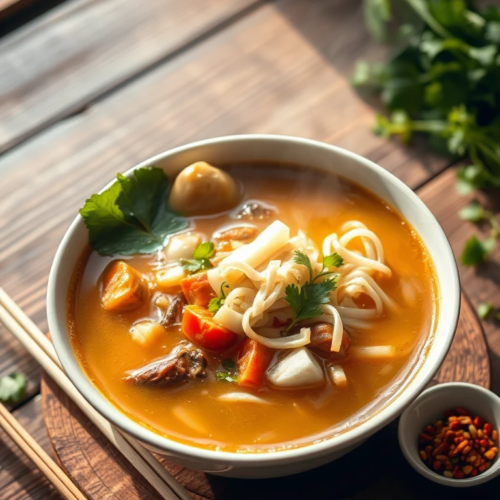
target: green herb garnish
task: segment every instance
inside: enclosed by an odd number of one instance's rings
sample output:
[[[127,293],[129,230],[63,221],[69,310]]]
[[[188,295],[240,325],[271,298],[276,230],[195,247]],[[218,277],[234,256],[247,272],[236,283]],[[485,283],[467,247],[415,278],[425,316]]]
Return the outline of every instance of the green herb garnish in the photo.
[[[215,254],[215,248],[213,242],[205,242],[200,244],[196,247],[194,251],[191,259],[181,259],[181,265],[186,271],[190,273],[194,273],[198,272],[202,270],[210,269],[213,267],[209,259]]]
[[[131,179],[118,173],[116,182],[104,192],[91,196],[80,211],[89,232],[89,240],[92,247],[102,255],[127,255],[139,253],[151,253],[162,248],[168,235],[179,231],[188,227],[188,220],[172,211],[168,204],[168,197],[170,190],[170,182],[163,170],[153,167],[146,167],[135,170]]]
[[[225,301],[226,297],[224,290],[224,288],[229,288],[229,285],[225,282],[224,281],[221,285],[220,290],[220,297],[215,297],[210,300],[208,306],[208,310],[213,313],[215,313],[221,308]]]
[[[482,241],[475,236],[473,236],[467,241],[461,256],[461,260],[464,265],[475,266],[484,262],[494,248],[497,241],[500,237],[500,223],[492,212],[484,208],[477,200],[473,200],[470,204],[461,210],[459,214],[462,219],[476,223],[484,221],[488,222],[491,227],[489,237]]]
[[[330,255],[323,258],[321,271],[316,275],[314,275],[313,267],[309,258],[307,255],[297,250],[294,253],[293,261],[297,263],[303,265],[308,268],[310,276],[310,280],[311,284],[319,278],[335,273],[329,270],[330,267],[341,267],[344,263],[343,258],[336,253]]]
[[[26,380],[25,376],[20,373],[16,373],[12,375],[0,377],[0,402],[7,404],[16,404],[24,398],[26,391]]]
[[[219,370],[215,372],[216,380],[219,381],[234,382],[238,382],[237,365],[233,360],[229,359],[224,359],[221,364],[223,368],[228,371]]]
[[[294,315],[293,319],[289,326],[285,329],[287,333],[294,325],[303,320],[316,318],[324,314],[319,307],[330,302],[330,293],[336,289],[338,277],[336,276],[318,283],[307,283],[300,287],[294,284],[287,285],[285,292],[285,299],[291,307]]]

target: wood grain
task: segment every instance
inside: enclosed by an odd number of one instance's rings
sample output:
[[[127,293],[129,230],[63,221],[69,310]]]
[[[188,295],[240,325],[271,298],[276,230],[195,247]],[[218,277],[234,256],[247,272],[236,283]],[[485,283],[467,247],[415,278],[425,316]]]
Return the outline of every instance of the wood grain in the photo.
[[[49,500],[61,498],[48,481],[34,468],[32,464],[7,436],[4,432],[0,430],[0,455],[1,459],[0,472],[0,498],[7,500],[28,497],[33,500]],[[19,409],[13,413],[16,418],[51,457],[56,458],[48,438],[42,415],[41,402],[41,397],[37,396]]]
[[[50,378],[44,375],[42,383],[43,411],[49,435],[55,451],[68,474],[73,478],[80,489],[92,499],[123,499],[125,492],[127,500],[141,499],[149,486],[130,464],[117,452]],[[349,455],[316,470],[286,478],[254,481],[237,480],[212,476],[181,467],[162,458],[162,463],[195,498],[218,500],[268,498],[276,498],[275,493],[280,492],[279,498],[314,498],[319,500],[331,498],[331,484],[346,483],[345,492],[355,492],[353,464],[364,456],[373,456],[384,437],[394,432],[390,426]],[[484,336],[478,320],[468,301],[462,296],[460,321],[452,347],[436,378],[436,382],[453,381],[463,381],[489,387],[489,361]],[[397,482],[405,495],[413,489],[414,477],[406,472]],[[377,482],[383,481],[390,490],[393,473],[392,469],[381,470],[376,466],[378,475]],[[388,453],[396,457],[399,450],[396,442]],[[365,485],[366,490],[372,489],[373,476]],[[149,489],[147,495],[156,496]],[[310,490],[314,484],[314,497]]]
[[[415,187],[444,167],[446,163],[417,148],[403,149],[397,143],[384,141],[369,131],[375,111],[355,95],[348,81],[354,62],[359,56],[376,57],[379,50],[361,28],[363,24],[361,12],[351,0],[286,0],[262,7],[209,39],[93,106],[84,113],[62,122],[0,159],[0,213],[6,215],[0,218],[0,283],[43,330],[47,329],[45,317],[45,288],[51,261],[64,232],[87,196],[101,188],[118,171],[123,171],[148,157],[174,146],[198,139],[225,134],[260,132],[300,135],[330,142],[349,148],[378,162]],[[0,341],[6,346],[5,354],[0,353],[0,373],[10,372],[19,367],[28,374],[35,388],[39,375],[38,367],[28,359],[12,339],[0,330]]]
[[[0,41],[0,152],[4,151],[50,124],[85,109],[90,102],[134,76],[204,36],[246,10],[260,0],[150,0],[143,2],[128,0],[72,0],[63,4]]]

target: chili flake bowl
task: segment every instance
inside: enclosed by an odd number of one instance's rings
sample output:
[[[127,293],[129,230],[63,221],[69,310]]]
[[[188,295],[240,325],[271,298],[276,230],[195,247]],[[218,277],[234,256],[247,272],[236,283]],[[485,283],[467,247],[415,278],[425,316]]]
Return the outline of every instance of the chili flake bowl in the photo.
[[[500,397],[485,388],[467,383],[446,383],[437,385],[424,391],[403,413],[399,421],[398,436],[401,449],[408,462],[418,473],[434,482],[447,486],[458,487],[468,487],[484,483],[494,478],[500,474],[500,462],[498,453],[494,458],[491,467],[474,477],[460,479],[447,477],[430,469],[422,460],[419,455],[418,440],[420,434],[426,426],[443,418],[446,411],[457,407],[467,408],[473,416],[478,415],[490,423],[494,429],[500,429]]]

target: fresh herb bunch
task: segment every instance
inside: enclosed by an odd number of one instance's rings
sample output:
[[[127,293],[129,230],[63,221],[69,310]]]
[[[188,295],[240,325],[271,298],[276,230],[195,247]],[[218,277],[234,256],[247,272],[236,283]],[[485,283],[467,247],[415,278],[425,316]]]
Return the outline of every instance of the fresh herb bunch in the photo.
[[[213,268],[213,267],[209,259],[214,256],[215,252],[214,242],[205,242],[198,245],[195,249],[192,255],[192,259],[181,259],[180,262],[185,271],[189,273],[195,273],[204,270]]]
[[[302,286],[298,286],[294,284],[287,285],[285,292],[285,299],[291,307],[294,316],[292,321],[286,329],[286,332],[290,331],[292,327],[301,321],[318,317],[324,314],[319,306],[330,303],[330,293],[336,289],[338,279],[337,275],[331,276],[335,271],[329,271],[329,267],[339,267],[343,265],[343,261],[342,257],[335,253],[323,258],[322,267],[321,271],[315,275],[312,264],[308,256],[299,251],[294,251],[294,261],[299,264],[304,265],[309,271],[311,279]],[[317,278],[332,276],[322,281],[316,282]]]
[[[472,0],[365,0],[366,22],[376,39],[393,42],[395,49],[393,56],[384,64],[369,65],[365,62],[359,62],[353,78],[353,85],[379,95],[390,116],[378,116],[375,131],[386,138],[396,134],[405,142],[410,141],[414,133],[427,134],[431,143],[439,152],[448,154],[455,158],[467,158],[471,163],[458,172],[458,187],[461,192],[469,192],[475,188],[500,187],[500,8],[495,6],[478,9]]]

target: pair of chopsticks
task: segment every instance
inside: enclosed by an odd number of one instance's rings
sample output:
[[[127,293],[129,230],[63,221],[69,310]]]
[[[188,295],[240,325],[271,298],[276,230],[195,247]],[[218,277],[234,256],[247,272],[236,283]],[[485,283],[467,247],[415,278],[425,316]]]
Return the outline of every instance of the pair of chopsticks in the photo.
[[[165,500],[193,500],[187,492],[147,449],[133,438],[118,430],[89,404],[78,391],[64,372],[51,342],[7,294],[4,290],[0,288],[0,320],[51,377],[82,411],[89,419],[130,462]],[[8,435],[16,435],[15,441],[20,447],[34,462],[64,497],[72,500],[85,498],[67,476],[34,441],[10,413],[6,411],[10,418],[3,417],[0,421],[2,428],[4,423]]]

